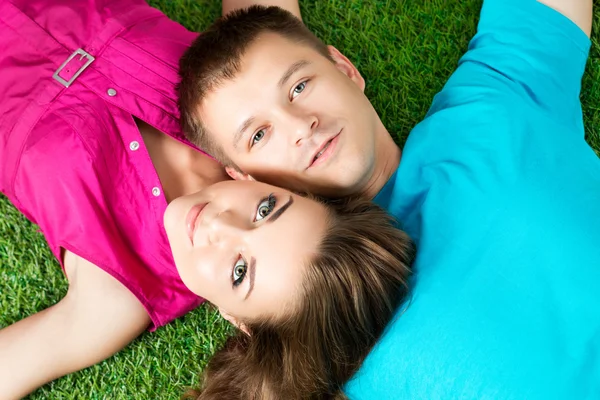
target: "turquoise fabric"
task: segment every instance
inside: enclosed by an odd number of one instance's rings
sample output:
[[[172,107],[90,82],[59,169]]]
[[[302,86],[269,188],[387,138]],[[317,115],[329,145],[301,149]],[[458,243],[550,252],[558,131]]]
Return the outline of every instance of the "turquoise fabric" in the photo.
[[[483,7],[478,31],[454,74],[434,100],[428,115],[409,135],[398,170],[375,200],[397,217],[401,226],[415,239],[418,249],[411,301],[404,305],[357,375],[345,387],[350,399],[546,399],[600,399],[600,160],[585,142],[579,94],[590,42],[583,32],[567,18],[534,0],[486,0]]]

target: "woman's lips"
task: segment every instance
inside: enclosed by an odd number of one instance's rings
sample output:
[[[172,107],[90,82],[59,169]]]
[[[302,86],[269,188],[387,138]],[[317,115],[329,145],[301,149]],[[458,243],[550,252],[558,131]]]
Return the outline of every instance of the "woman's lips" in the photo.
[[[189,238],[193,246],[193,240],[195,229],[196,231],[197,222],[202,211],[208,203],[202,203],[196,205],[191,208],[186,217],[186,230]]]

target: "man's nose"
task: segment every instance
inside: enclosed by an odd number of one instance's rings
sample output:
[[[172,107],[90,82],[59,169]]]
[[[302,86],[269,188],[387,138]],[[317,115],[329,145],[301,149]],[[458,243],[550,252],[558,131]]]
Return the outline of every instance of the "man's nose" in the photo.
[[[318,126],[319,121],[317,117],[313,114],[309,113],[304,115],[289,115],[290,120],[291,132],[292,136],[291,138],[294,145],[299,146],[312,136]]]

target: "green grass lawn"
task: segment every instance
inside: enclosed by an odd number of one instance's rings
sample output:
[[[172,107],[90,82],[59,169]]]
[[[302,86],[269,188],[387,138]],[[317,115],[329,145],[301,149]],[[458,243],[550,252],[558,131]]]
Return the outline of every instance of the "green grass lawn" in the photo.
[[[440,90],[467,47],[468,41],[474,34],[481,0],[446,1],[442,0],[311,0],[301,2],[305,23],[327,43],[333,44],[355,62],[367,81],[367,93],[391,133],[395,135],[399,144],[403,143],[411,128],[423,118],[435,93]],[[56,381],[35,392],[30,399],[177,399],[185,387],[196,383],[201,369],[212,353],[224,340],[229,331],[227,325],[210,309],[202,307],[152,334],[146,333],[121,353],[96,366]],[[66,282],[57,263],[36,228],[17,212],[5,198],[0,195],[0,328],[45,308],[59,300],[66,292]],[[586,138],[600,156],[600,63],[597,31],[593,38],[593,48],[584,81],[582,99],[586,125]],[[150,0],[151,4],[192,30],[201,31],[220,14],[220,0]],[[595,21],[599,21],[600,15],[596,12]]]

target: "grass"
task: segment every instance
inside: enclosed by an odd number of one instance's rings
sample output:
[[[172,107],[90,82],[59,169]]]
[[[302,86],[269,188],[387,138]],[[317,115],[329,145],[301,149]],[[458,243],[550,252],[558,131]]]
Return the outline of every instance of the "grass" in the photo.
[[[300,2],[305,22],[323,40],[336,46],[352,60],[367,79],[367,93],[388,128],[401,145],[413,126],[423,118],[434,94],[439,91],[466,49],[469,39],[474,34],[481,1],[409,0],[310,0]],[[196,383],[201,369],[214,350],[223,342],[229,331],[225,323],[207,307],[200,308],[152,334],[146,333],[122,352],[100,364],[49,384],[32,394],[29,399],[176,399],[185,387]],[[63,296],[67,287],[59,267],[36,228],[15,210],[5,197],[0,196],[0,329],[53,304]],[[584,79],[582,96],[587,140],[600,156],[600,62],[598,41],[600,35],[596,33],[593,37],[592,53]],[[215,0],[149,0],[151,4],[192,30],[201,31],[220,14],[220,2]],[[593,20],[600,21],[600,9]]]

